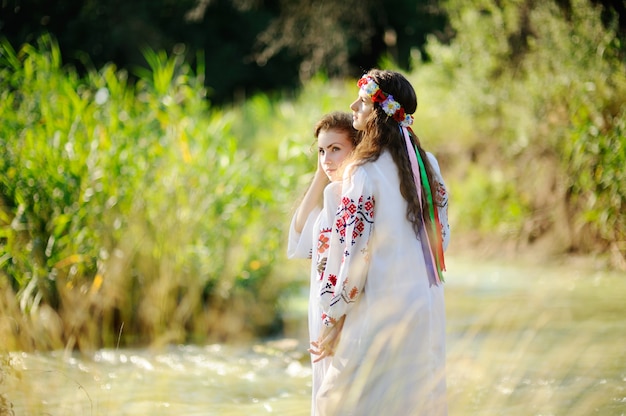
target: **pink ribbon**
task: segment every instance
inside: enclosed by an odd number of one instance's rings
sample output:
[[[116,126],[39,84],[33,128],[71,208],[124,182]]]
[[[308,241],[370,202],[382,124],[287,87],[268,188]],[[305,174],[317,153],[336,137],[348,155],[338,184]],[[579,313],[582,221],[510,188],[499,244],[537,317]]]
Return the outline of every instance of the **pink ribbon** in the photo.
[[[416,187],[420,208],[422,222],[422,226],[420,230],[420,239],[430,283],[437,285],[441,282],[437,268],[437,264],[435,258],[429,239],[428,234],[425,229],[424,214],[422,208],[421,176],[420,173],[416,153],[416,149],[411,141],[407,127],[400,127],[405,140],[407,150]]]

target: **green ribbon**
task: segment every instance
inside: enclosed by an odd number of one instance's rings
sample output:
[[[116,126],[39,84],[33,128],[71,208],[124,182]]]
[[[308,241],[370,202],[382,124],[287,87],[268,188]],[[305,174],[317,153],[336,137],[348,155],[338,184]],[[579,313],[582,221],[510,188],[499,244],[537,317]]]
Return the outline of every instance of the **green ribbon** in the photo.
[[[421,181],[426,192],[427,203],[428,207],[428,214],[430,219],[433,235],[438,238],[437,226],[434,213],[434,204],[431,190],[423,160],[417,146],[414,146],[417,157],[420,170]],[[441,261],[437,247],[433,247],[431,243],[431,250],[434,254],[437,272],[441,281],[444,281],[441,265]]]

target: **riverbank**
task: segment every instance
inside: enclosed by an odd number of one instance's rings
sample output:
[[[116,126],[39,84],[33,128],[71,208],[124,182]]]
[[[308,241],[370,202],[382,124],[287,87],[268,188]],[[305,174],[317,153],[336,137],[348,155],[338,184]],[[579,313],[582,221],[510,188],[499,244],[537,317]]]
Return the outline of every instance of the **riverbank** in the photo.
[[[622,320],[626,313],[626,281],[622,272],[599,270],[593,259],[585,258],[554,259],[549,263],[531,263],[523,259],[491,261],[454,257],[450,257],[446,293],[448,324],[448,356],[450,413],[461,415],[561,415],[622,415],[626,410],[626,365],[623,361],[623,335],[626,331],[626,323]]]
[[[620,253],[614,253],[610,249],[605,252],[588,252],[580,253],[569,251],[556,233],[547,233],[531,243],[521,242],[519,238],[513,238],[481,235],[473,232],[463,232],[454,235],[446,254],[446,258],[458,257],[490,262],[507,261],[518,261],[533,266],[573,266],[593,270],[605,270],[611,272],[623,273],[626,280],[626,262]]]
[[[626,365],[623,361],[623,335],[626,331],[626,281],[621,273],[594,269],[593,262],[577,261],[534,265],[522,259],[487,260],[450,251],[446,283],[449,415],[454,416],[602,415],[622,415],[626,410]],[[74,353],[12,353],[0,389],[7,403],[12,405],[16,415],[46,414],[105,415],[263,415],[272,414],[307,415],[309,410],[310,370],[305,338],[292,331],[287,338],[246,342],[242,344],[174,345],[158,348],[99,350],[90,355]],[[294,331],[306,331],[306,294],[292,298]]]

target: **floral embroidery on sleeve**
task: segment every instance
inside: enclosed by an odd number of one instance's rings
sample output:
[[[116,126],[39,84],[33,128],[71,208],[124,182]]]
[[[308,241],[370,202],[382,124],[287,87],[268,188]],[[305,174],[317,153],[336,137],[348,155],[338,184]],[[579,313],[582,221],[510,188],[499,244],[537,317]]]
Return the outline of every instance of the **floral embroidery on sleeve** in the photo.
[[[439,226],[441,230],[442,237],[444,250],[446,249],[450,239],[449,232],[450,229],[448,221],[448,194],[445,185],[442,181],[438,181],[435,194],[434,193],[435,205],[437,206],[439,222]]]
[[[375,201],[364,172],[360,171],[350,182],[350,186],[342,196],[335,217],[325,273],[320,289],[320,298],[323,311],[322,320],[325,325],[332,326],[337,318],[346,313],[349,305],[357,301],[364,287],[369,261],[368,249],[370,234],[374,224]]]
[[[352,228],[351,247],[355,244],[358,237],[362,236],[366,223],[372,224],[374,213],[374,196],[369,196],[365,198],[361,195],[358,200],[358,204],[353,200],[347,197],[342,197],[342,202],[337,214],[336,228],[340,236],[340,242],[344,244],[346,235],[346,228]]]
[[[316,258],[317,262],[317,266],[316,268],[318,281],[323,279],[326,266],[327,262],[327,252],[330,247],[330,235],[332,231],[332,227],[324,227],[320,230],[318,238]]]
[[[323,228],[320,232],[318,239],[318,243],[317,248],[318,254],[322,254],[326,252],[329,247],[329,243],[330,239],[328,235],[329,233],[330,235],[331,229],[329,228]]]

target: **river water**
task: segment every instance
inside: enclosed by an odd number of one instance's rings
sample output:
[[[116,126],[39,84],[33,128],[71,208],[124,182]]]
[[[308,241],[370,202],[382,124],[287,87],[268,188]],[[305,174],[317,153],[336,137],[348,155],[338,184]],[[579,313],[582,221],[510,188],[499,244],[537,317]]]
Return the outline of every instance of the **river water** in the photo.
[[[448,394],[450,415],[626,415],[626,274],[594,270],[588,263],[580,264],[573,262],[548,266],[497,262],[479,263],[473,260],[449,259],[446,288],[448,316]],[[12,353],[4,359],[0,390],[5,414],[26,415],[247,415],[308,415],[311,371],[306,350],[305,294],[292,302],[299,329],[293,330],[284,338],[237,345],[182,345],[159,348],[99,350],[89,356],[60,351],[48,353]]]
[[[43,354],[19,354],[13,356],[13,366],[20,369],[20,385],[6,396],[13,403],[15,415],[257,415],[262,414],[307,415],[310,368],[300,362],[301,353],[293,353],[294,342],[288,340],[275,343],[268,342],[242,347],[217,345],[201,346],[174,346],[161,351],[142,350],[102,350],[87,358],[67,357],[63,353]]]

